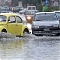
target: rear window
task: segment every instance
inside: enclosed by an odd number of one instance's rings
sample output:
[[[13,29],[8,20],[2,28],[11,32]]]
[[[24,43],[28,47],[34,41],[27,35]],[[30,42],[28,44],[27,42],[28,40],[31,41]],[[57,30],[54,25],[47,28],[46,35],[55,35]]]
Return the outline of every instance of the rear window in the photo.
[[[26,8],[29,10],[36,10],[36,7],[34,6],[30,6]]]
[[[32,7],[32,10],[35,10],[35,7]]]
[[[0,15],[0,22],[6,22],[6,16]]]
[[[57,16],[53,13],[40,13],[42,14],[37,14],[34,16],[34,20],[47,21],[45,20],[50,21],[57,20]]]

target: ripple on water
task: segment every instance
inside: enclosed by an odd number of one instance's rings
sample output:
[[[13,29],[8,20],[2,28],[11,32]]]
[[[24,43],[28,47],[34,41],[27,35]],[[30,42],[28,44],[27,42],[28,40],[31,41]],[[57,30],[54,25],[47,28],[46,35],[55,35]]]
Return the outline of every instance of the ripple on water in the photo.
[[[32,38],[30,39],[34,38],[33,39],[37,37],[38,36],[36,36],[32,34],[26,34],[22,37],[17,37],[14,35],[9,34],[11,33],[7,33],[1,32],[0,35],[0,40],[5,40],[3,41],[8,40],[15,40],[24,39],[24,40]]]
[[[60,40],[60,36],[36,36],[32,34],[26,34],[22,37],[17,37],[14,35],[9,34],[11,33],[7,33],[1,32],[0,35],[0,40],[5,40],[3,41],[8,40],[17,40],[21,39],[26,40],[36,40],[34,39],[38,40],[36,39],[43,40]]]

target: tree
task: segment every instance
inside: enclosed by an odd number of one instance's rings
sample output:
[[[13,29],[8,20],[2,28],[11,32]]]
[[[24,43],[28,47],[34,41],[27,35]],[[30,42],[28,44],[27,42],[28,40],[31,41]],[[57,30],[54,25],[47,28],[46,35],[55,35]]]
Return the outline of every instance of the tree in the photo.
[[[18,0],[12,0],[12,4],[15,6],[19,5],[18,4]]]
[[[27,4],[34,5],[38,4],[36,3],[40,4],[41,2],[41,0],[12,0],[12,2],[15,6],[18,5],[18,1],[22,1],[24,7],[25,4],[27,7]]]

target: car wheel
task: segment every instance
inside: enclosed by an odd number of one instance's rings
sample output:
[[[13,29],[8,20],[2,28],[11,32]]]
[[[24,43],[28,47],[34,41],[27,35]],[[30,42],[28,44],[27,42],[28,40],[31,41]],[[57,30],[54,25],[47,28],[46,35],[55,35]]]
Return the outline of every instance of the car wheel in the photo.
[[[24,31],[24,34],[28,34],[28,32]]]
[[[4,29],[0,32],[4,32],[7,33],[6,29]]]
[[[59,33],[57,34],[56,35],[56,36],[60,36],[60,33]]]
[[[26,31],[24,31],[23,36],[26,37],[30,34]]]

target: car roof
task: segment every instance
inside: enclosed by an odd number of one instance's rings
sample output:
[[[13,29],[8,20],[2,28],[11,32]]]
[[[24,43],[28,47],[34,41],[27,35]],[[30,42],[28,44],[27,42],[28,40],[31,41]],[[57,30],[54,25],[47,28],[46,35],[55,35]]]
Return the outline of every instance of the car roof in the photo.
[[[60,12],[60,11],[53,11],[56,12]]]
[[[54,12],[36,12],[38,13],[34,13],[37,14],[48,13],[56,13]]]
[[[11,15],[18,15],[14,13],[0,13],[0,15],[10,16]]]

